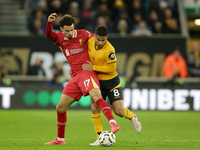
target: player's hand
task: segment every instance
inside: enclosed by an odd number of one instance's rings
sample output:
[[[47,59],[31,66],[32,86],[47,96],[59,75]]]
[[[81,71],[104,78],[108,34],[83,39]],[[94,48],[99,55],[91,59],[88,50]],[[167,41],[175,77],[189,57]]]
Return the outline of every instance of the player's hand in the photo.
[[[92,71],[93,69],[93,64],[91,62],[87,61],[86,62],[88,63],[83,64],[82,67],[83,70]]]
[[[50,23],[55,21],[57,16],[57,14],[55,13],[51,13],[53,14],[49,15],[48,19],[48,23],[49,21]]]

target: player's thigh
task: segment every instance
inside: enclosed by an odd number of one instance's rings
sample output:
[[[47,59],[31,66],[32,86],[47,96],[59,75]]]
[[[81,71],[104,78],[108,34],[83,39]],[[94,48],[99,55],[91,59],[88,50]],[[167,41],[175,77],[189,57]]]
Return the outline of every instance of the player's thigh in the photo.
[[[112,104],[113,109],[115,114],[121,117],[123,117],[125,113],[124,110],[124,103],[123,98],[122,91],[121,87],[119,87],[111,91],[110,92],[108,96],[111,104]]]
[[[91,97],[95,102],[99,99],[102,98],[100,89],[96,88],[92,89],[89,91],[89,94]]]
[[[56,108],[58,112],[62,113],[66,111],[68,107],[76,101],[76,99],[70,96],[63,94],[62,94],[60,99],[59,103],[58,103]]]
[[[89,92],[89,94],[95,92],[95,95],[99,96],[99,92],[100,92],[99,88],[100,86],[98,78],[97,73],[93,71],[87,71],[83,70],[76,76],[76,80],[75,81],[81,91],[84,96],[87,96],[88,94]],[[92,92],[89,91],[93,90],[92,91]],[[94,98],[93,98],[94,100],[96,99]],[[97,90],[97,94],[96,92]]]
[[[78,100],[80,100],[80,99],[82,96],[83,95],[78,85],[77,85],[75,77],[72,77],[70,80],[65,86],[62,92],[62,94],[67,95],[71,97],[73,97]]]
[[[108,89],[109,91],[108,96],[110,101],[110,105],[111,104],[116,101],[121,100],[123,100],[123,96],[121,87],[117,87],[119,88],[115,88],[111,89],[113,88]]]

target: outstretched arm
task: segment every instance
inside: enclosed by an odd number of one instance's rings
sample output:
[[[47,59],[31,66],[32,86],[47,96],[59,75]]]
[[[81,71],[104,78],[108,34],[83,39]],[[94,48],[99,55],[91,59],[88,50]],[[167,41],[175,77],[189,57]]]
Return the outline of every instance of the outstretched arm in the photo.
[[[57,37],[56,32],[55,34],[52,30],[52,23],[56,20],[57,14],[56,13],[52,13],[48,18],[47,24],[46,27],[46,36],[51,39],[54,43],[57,41]]]

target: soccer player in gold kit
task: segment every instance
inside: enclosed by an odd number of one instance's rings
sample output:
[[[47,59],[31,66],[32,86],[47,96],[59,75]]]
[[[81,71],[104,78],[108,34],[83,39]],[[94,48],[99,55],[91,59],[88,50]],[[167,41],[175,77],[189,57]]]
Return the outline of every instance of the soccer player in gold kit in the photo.
[[[88,41],[88,52],[91,62],[87,61],[87,63],[82,65],[83,70],[92,71],[96,71],[98,75],[98,78],[100,82],[100,85],[102,96],[105,100],[107,95],[108,96],[113,108],[115,114],[121,117],[123,117],[129,120],[132,124],[135,130],[138,134],[141,130],[141,124],[138,119],[135,113],[126,108],[124,108],[124,105],[122,91],[118,74],[116,70],[116,62],[117,60],[115,52],[115,48],[111,45],[109,41],[107,41],[108,37],[108,31],[106,27],[104,26],[98,26],[95,31],[95,36],[90,38]],[[89,144],[93,146],[98,145],[99,145],[99,143],[98,138],[101,132],[103,132],[102,121],[100,113],[100,109],[95,103],[91,98],[91,100],[92,120],[94,125],[97,136],[97,140],[93,143]]]

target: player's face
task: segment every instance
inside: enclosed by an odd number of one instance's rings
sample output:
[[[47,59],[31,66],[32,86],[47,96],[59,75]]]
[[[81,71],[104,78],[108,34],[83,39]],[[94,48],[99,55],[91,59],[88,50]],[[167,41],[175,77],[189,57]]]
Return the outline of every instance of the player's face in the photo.
[[[100,49],[106,44],[108,36],[103,36],[95,35],[95,44],[98,48],[99,49]]]
[[[64,34],[66,38],[71,39],[73,37],[74,31],[74,25],[72,24],[73,25],[69,26],[64,25],[64,26],[60,28],[63,33]]]

